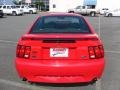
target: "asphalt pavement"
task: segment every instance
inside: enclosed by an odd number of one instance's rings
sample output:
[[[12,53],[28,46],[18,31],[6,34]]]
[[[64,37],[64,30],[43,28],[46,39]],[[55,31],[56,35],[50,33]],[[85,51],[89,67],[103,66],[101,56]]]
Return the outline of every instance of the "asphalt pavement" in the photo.
[[[27,82],[24,82],[20,80],[15,69],[15,63],[14,65],[15,55],[15,51],[17,43],[17,42],[22,35],[27,32],[29,27],[35,19],[36,18],[42,14],[32,14],[34,15],[15,16],[5,16],[4,18],[0,18],[0,90],[120,90],[120,47],[120,17],[111,17],[109,18],[101,16],[99,17],[85,17],[92,25],[95,29],[96,32],[98,33],[104,44],[105,49],[105,53],[106,65],[102,78],[96,84],[90,85],[92,84],[86,85],[81,84],[69,85],[60,85],[40,84],[32,84],[32,85]]]

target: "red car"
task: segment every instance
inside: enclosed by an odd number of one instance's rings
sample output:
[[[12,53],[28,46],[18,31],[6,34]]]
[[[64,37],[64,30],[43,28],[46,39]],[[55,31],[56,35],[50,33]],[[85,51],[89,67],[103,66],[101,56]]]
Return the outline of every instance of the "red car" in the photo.
[[[39,17],[30,28],[29,32],[22,36],[18,43],[16,53],[16,58],[15,62],[17,71],[21,79],[31,82],[54,83],[72,83],[91,82],[100,79],[103,72],[105,63],[104,58],[104,52],[103,45],[97,34],[95,33],[93,29],[83,16],[77,14],[59,13],[49,14],[42,16]]]

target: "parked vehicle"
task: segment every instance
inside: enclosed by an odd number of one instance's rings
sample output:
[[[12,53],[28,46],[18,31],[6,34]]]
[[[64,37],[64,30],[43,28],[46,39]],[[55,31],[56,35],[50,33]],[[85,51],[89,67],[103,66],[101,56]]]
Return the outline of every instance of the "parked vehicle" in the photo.
[[[1,19],[4,15],[2,10],[0,10],[0,17]]]
[[[0,9],[2,10],[4,14],[8,14],[16,16],[14,15],[23,15],[23,10],[21,9],[16,8],[15,6],[9,5],[0,5]]]
[[[37,8],[31,7],[32,6],[22,5],[18,5],[15,7],[22,9],[24,13],[35,14],[37,13]]]
[[[107,8],[102,8],[101,10],[100,8],[100,13],[101,15],[105,15],[107,11],[108,13],[109,9]]]
[[[93,29],[83,16],[77,14],[61,13],[57,13],[55,14],[49,14],[41,16],[34,22],[29,31],[29,32],[22,36],[18,43],[16,51],[16,58],[15,62],[16,66],[16,69],[20,77],[21,78],[25,81],[26,80],[30,82],[37,82],[56,83],[74,83],[87,82],[91,82],[95,81],[100,78],[103,72],[104,66],[105,65],[104,58],[104,52],[103,45],[97,34],[95,33]]]
[[[76,13],[84,15],[97,16],[95,15],[100,13],[99,10],[96,9],[91,7],[92,6],[77,6],[77,7],[73,9],[69,9],[68,12],[71,13]]]
[[[106,12],[105,16],[108,17],[116,16],[120,16],[120,9],[117,9],[113,10]]]

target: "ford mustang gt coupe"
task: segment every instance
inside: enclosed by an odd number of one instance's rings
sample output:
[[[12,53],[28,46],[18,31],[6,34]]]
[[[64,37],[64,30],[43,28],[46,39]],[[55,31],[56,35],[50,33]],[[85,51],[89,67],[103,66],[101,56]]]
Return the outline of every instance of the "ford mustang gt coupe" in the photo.
[[[15,63],[16,69],[20,78],[25,81],[31,82],[44,83],[78,83],[91,82],[100,79],[102,75],[105,66],[104,53],[103,43],[102,42],[98,36],[94,31],[94,30],[91,26],[83,16],[77,14],[67,13],[49,13],[49,14],[38,17],[33,24],[29,30],[26,34],[22,36],[18,42],[16,52],[16,58]]]

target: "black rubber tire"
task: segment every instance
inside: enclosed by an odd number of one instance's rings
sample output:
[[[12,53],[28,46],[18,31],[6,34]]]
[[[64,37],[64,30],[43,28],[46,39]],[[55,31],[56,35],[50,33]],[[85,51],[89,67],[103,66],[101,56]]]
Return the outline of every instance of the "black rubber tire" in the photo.
[[[107,15],[109,16],[107,17],[112,17],[112,13],[111,13]]]
[[[33,14],[33,11],[31,10],[28,12],[31,14]]]
[[[0,15],[0,18],[3,18],[3,15]]]
[[[12,14],[14,16],[18,15],[17,14],[16,11],[13,11]]]
[[[0,17],[1,19],[4,15],[3,11],[1,9],[0,13]]]
[[[67,13],[74,13],[74,11],[70,11]]]
[[[91,12],[90,15],[90,16],[95,17],[96,15],[96,13],[95,12]]]

